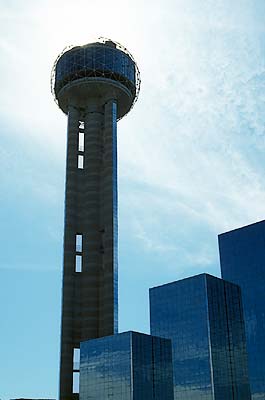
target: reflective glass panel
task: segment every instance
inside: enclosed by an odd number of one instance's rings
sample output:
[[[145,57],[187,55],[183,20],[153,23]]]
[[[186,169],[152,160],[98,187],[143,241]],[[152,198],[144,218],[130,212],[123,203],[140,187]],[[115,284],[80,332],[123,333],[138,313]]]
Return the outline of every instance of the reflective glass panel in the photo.
[[[265,400],[265,302],[264,298],[265,290],[265,220],[257,223],[219,235],[219,246],[222,275],[223,278],[239,285],[242,291],[243,306],[246,329],[248,358],[249,372],[252,400]]]
[[[229,298],[225,290],[225,283],[220,279],[203,274],[155,288],[150,290],[150,300],[151,334],[172,339],[173,351],[174,399],[182,400],[249,400],[249,388],[245,380],[241,381],[242,376],[247,379],[244,375],[246,370],[246,356],[242,315],[237,313],[240,309],[238,297],[238,287],[233,300],[237,306],[234,306],[231,299],[229,312],[227,303]],[[239,378],[230,379],[231,373],[236,371],[230,366],[239,361],[243,363],[236,369]],[[238,390],[240,382],[244,385]]]
[[[112,398],[116,400],[173,400],[173,383],[171,341],[160,338],[155,338],[151,336],[134,332],[127,332],[112,336],[88,341],[81,343],[80,389],[80,400],[108,400]]]

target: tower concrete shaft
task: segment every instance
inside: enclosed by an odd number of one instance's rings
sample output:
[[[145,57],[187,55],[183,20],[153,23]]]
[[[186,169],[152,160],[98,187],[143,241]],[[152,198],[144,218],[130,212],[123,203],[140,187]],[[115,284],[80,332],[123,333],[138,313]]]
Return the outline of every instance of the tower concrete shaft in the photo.
[[[67,159],[66,178],[64,253],[61,341],[60,378],[60,400],[72,400],[78,397],[79,386],[75,379],[78,377],[79,369],[78,361],[80,342],[83,341],[117,333],[118,316],[117,213],[117,122],[129,112],[137,100],[140,88],[140,76],[138,68],[131,54],[121,45],[108,39],[101,38],[96,42],[65,49],[57,58],[52,69],[51,85],[54,98],[59,107],[68,117]]]
[[[65,208],[64,253],[61,338],[60,381],[60,400],[71,400],[78,397],[78,390],[73,389],[73,378],[74,374],[78,375],[79,368],[74,359],[74,355],[78,351],[81,341],[93,338],[97,338],[117,333],[118,325],[118,279],[117,250],[117,105],[115,99],[110,99],[103,104],[99,102],[90,103],[84,108],[74,104],[69,105],[68,110],[67,156],[66,177]]]

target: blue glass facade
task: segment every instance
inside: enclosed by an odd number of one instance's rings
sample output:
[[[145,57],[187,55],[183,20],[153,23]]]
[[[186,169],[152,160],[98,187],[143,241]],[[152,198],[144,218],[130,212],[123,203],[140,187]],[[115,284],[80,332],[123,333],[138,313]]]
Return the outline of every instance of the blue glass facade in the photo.
[[[206,274],[202,274],[158,287],[150,289],[150,310],[151,334],[171,339],[173,350],[174,398],[178,400],[250,400],[250,394],[248,380],[245,336],[240,291],[238,286]]]
[[[240,285],[242,292],[243,305],[246,329],[247,344],[249,367],[249,375],[252,398],[252,400],[265,400],[265,296],[265,220],[257,223],[219,235],[219,245],[221,268],[223,278]]]
[[[128,332],[102,338],[89,340],[81,343],[80,378],[80,400],[107,400],[111,399],[116,400],[173,400],[173,382],[171,341],[164,339],[134,332]]]

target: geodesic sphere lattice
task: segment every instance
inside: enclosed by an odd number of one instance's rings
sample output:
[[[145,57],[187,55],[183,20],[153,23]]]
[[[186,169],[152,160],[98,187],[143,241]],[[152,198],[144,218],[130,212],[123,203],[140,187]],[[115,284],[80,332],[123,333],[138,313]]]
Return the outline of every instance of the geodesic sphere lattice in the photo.
[[[129,53],[122,50],[113,42],[108,41],[103,43],[97,42],[82,46],[74,47],[62,54],[57,60],[54,67],[52,89],[57,103],[60,96],[60,91],[73,82],[80,81],[85,82],[84,78],[96,78],[102,78],[107,81],[116,82],[125,87],[130,94],[131,100],[130,110],[138,96],[140,84],[139,71],[136,64]]]

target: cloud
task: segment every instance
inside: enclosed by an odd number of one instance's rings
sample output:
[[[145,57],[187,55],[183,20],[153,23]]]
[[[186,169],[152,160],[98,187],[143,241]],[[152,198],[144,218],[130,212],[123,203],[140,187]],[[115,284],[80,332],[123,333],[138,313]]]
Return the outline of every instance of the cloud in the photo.
[[[222,43],[223,34],[216,37],[214,59],[211,54],[212,46],[204,47],[206,38],[202,34],[202,43],[193,57],[193,63],[188,65],[189,79],[185,68],[177,74],[170,70],[167,75],[167,65],[162,62],[163,81],[155,79],[146,89],[152,97],[135,106],[143,109],[138,111],[139,125],[130,129],[128,123],[129,136],[121,137],[121,158],[123,178],[148,184],[176,199],[176,203],[180,203],[191,211],[212,229],[216,231],[233,228],[239,224],[248,223],[264,215],[264,198],[263,183],[264,169],[261,155],[264,148],[264,114],[262,110],[264,102],[264,88],[265,84],[263,67],[259,63],[241,62],[251,53],[253,61],[259,57],[260,46],[253,47],[253,43],[245,42],[248,32],[246,27],[242,40],[242,32],[233,32],[234,43]],[[175,53],[170,55],[173,67],[179,63]],[[203,59],[198,55],[201,48],[204,54]],[[166,60],[170,50],[166,47]],[[232,58],[233,50],[237,58]],[[239,43],[241,50],[236,50]],[[207,60],[208,65],[202,65]]]
[[[55,58],[65,45],[81,43],[101,34],[117,39],[126,45],[138,61],[142,77],[142,86],[139,100],[134,109],[119,125],[119,154],[120,198],[130,202],[131,208],[141,216],[139,224],[134,226],[135,236],[144,241],[147,248],[174,253],[175,246],[170,239],[163,241],[164,234],[157,238],[150,227],[153,223],[146,214],[155,214],[156,224],[164,227],[179,221],[186,226],[186,230],[191,236],[198,226],[210,236],[262,218],[264,214],[263,165],[265,115],[263,111],[265,78],[262,57],[263,51],[262,36],[264,29],[262,22],[265,7],[259,1],[254,7],[252,1],[235,1],[232,8],[227,1],[205,1],[203,7],[192,0],[167,1],[167,6],[162,8],[159,1],[152,1],[152,13],[149,12],[151,2],[129,4],[109,18],[113,5],[106,2],[100,3],[105,12],[99,14],[98,4],[91,4],[90,15],[95,15],[87,28],[87,15],[79,14],[78,18],[73,18],[74,10],[84,8],[86,3],[80,0],[74,7],[72,2],[42,2],[33,3],[29,1],[21,6],[16,2],[4,7],[1,17],[1,29],[2,37],[0,45],[5,56],[1,66],[1,75],[8,77],[3,80],[1,110],[2,120],[9,121],[13,119],[17,126],[22,126],[14,134],[32,138],[31,147],[41,146],[45,155],[62,163],[65,156],[65,137],[66,119],[53,103],[49,87],[50,71]],[[55,184],[47,181],[40,188],[39,180],[44,178],[38,172],[31,184],[32,193],[44,194],[50,203],[59,196]],[[187,236],[178,237],[184,248]],[[15,169],[17,155],[12,154],[12,162]],[[138,206],[133,191],[137,184]],[[132,194],[124,196],[123,187]],[[178,226],[170,232],[175,237]],[[10,151],[5,147],[6,157]],[[132,31],[132,24],[138,27]],[[145,186],[150,193],[146,195]],[[188,244],[195,251],[194,245]],[[124,216],[130,220],[128,213]]]

